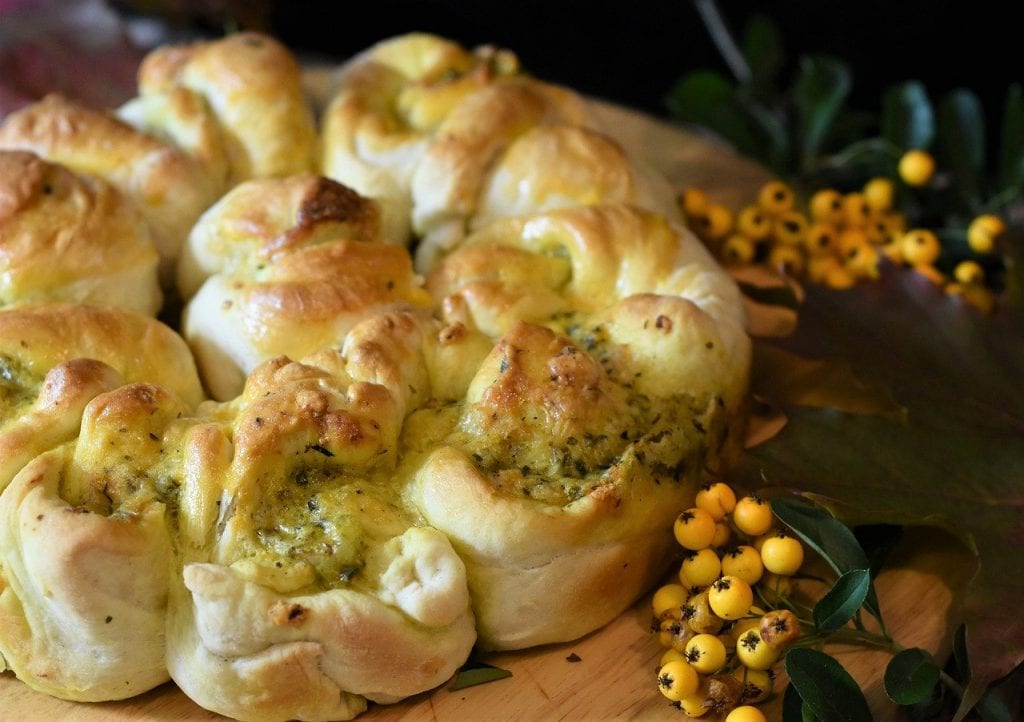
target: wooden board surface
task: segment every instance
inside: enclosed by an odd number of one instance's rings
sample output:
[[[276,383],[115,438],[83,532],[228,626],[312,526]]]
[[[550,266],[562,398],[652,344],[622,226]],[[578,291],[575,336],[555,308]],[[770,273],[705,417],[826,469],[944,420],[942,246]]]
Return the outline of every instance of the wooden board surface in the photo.
[[[654,670],[662,651],[650,630],[648,595],[607,627],[574,642],[519,652],[480,657],[514,673],[511,678],[459,691],[441,688],[392,706],[374,706],[359,719],[376,722],[436,720],[519,720],[680,719],[678,711],[670,708],[655,687]],[[923,646],[942,660],[948,652],[948,632],[956,615],[956,595],[973,571],[971,555],[954,540],[930,529],[908,535],[901,545],[891,568],[882,574],[877,584],[883,612],[893,636],[906,646]],[[613,132],[633,154],[667,175],[674,185],[699,184],[721,201],[738,205],[765,178],[761,170],[712,142],[615,106],[596,102],[595,108],[603,127]],[[8,673],[0,674],[0,720],[33,722],[54,719],[70,722],[96,722],[112,720],[204,720],[221,718],[198,707],[170,683],[123,703],[73,704],[34,692]],[[860,649],[832,650],[867,691],[877,720],[898,720],[896,708],[886,702],[880,681],[887,655]],[[779,695],[763,707],[770,719],[779,719]]]

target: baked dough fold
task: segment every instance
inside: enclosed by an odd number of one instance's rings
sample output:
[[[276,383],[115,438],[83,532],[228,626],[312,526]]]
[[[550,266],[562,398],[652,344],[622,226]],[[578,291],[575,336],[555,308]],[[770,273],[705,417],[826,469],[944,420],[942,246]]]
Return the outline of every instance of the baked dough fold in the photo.
[[[0,150],[0,306],[42,301],[61,301],[114,306],[147,315],[155,315],[163,302],[157,272],[158,258],[148,224],[137,208],[115,188],[99,178],[79,176],[60,165],[49,163],[29,152]]]

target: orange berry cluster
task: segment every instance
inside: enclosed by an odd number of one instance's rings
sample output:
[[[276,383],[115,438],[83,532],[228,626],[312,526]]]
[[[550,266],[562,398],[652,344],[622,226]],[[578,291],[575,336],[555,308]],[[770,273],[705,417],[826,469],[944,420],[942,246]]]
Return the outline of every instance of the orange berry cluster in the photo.
[[[948,294],[961,294],[970,303],[988,312],[994,304],[994,293],[987,287],[984,269],[976,260],[964,260],[954,267],[951,279],[935,267],[944,250],[937,233],[926,228],[908,228],[906,216],[894,206],[898,187],[890,178],[874,177],[858,191],[842,193],[831,187],[814,192],[801,210],[791,187],[780,181],[771,181],[760,188],[756,201],[734,212],[723,204],[713,202],[701,188],[688,187],[679,194],[679,205],[688,226],[703,240],[725,266],[736,267],[762,263],[782,274],[839,289],[848,289],[859,282],[877,279],[882,258],[902,267],[911,268],[945,289]],[[979,256],[994,253],[1006,226],[998,216],[986,214],[975,217],[966,233],[971,250]],[[899,170],[903,183],[912,187],[928,184],[934,172],[934,160],[924,151],[909,151],[901,161]]]
[[[653,627],[665,651],[660,660],[657,678],[659,690],[677,707],[691,717],[734,710],[737,719],[757,720],[758,710],[743,710],[770,697],[774,684],[773,667],[787,647],[800,636],[800,623],[790,610],[772,608],[791,593],[791,578],[800,568],[805,558],[802,543],[788,532],[776,528],[770,505],[756,494],[738,499],[732,489],[722,481],[705,484],[696,495],[694,506],[680,513],[674,526],[676,540],[685,551],[676,582],[663,585],[652,595]]]

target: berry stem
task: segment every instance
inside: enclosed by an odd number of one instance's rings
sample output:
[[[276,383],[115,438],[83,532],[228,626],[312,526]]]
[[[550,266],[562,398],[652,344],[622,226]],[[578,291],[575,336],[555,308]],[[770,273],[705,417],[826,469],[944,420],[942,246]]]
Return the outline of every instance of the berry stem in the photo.
[[[750,67],[728,28],[714,0],[695,0],[695,6],[712,40],[736,79],[741,85],[750,82],[752,75]]]

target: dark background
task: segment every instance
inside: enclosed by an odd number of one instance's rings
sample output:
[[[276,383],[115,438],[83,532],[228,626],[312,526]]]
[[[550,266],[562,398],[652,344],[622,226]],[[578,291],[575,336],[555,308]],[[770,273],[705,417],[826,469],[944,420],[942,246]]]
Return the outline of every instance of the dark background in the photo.
[[[691,1],[622,0],[617,2],[563,2],[531,0],[499,3],[446,0],[372,0],[358,4],[314,2],[266,2],[263,21],[276,35],[297,50],[345,58],[382,38],[413,30],[433,31],[470,46],[490,42],[516,51],[526,69],[544,79],[568,84],[581,91],[661,115],[668,114],[663,99],[682,72],[703,66],[727,71]],[[853,106],[869,110],[877,108],[882,89],[892,82],[914,78],[922,80],[935,98],[955,87],[967,86],[979,93],[992,113],[998,115],[1008,83],[1021,79],[1021,26],[1009,19],[1009,4],[877,1],[837,2],[799,0],[785,3],[720,2],[719,7],[737,37],[752,13],[761,12],[776,21],[782,30],[789,59],[800,53],[828,53],[846,60],[854,70]]]

